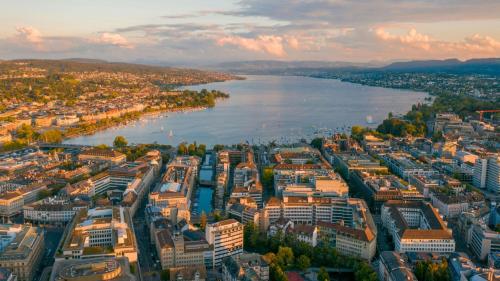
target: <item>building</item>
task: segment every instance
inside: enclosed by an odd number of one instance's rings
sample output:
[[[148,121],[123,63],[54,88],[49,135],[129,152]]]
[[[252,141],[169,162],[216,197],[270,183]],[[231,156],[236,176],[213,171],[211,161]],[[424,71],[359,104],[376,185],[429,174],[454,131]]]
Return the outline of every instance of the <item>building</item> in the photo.
[[[222,267],[222,281],[237,281],[241,280],[252,281],[269,281],[269,264],[263,259],[261,255],[254,253],[246,253],[238,256],[234,256],[228,257],[223,260]]]
[[[40,228],[27,225],[22,225],[4,224],[0,226],[0,235],[1,239],[0,246],[0,268],[5,268],[11,271],[16,276],[18,281],[30,281],[35,279],[34,275],[38,268],[42,259],[45,248],[44,243],[44,232]]]
[[[352,173],[356,171],[363,172],[386,174],[388,173],[388,168],[380,165],[380,162],[376,160],[368,154],[348,153],[335,153],[333,155],[334,161],[333,165],[337,168],[344,178],[349,179]]]
[[[456,218],[462,213],[467,211],[471,208],[475,207],[479,207],[485,204],[484,197],[482,194],[474,192],[463,192],[459,194],[447,194],[437,190],[431,192],[430,197],[433,206],[437,208],[442,215],[446,218]]]
[[[88,208],[88,203],[81,201],[72,203],[69,198],[63,197],[50,197],[31,204],[23,206],[24,221],[28,222],[42,224],[52,224],[63,225],[71,221],[76,213],[80,210]]]
[[[131,265],[126,257],[107,257],[103,258],[96,258],[81,260],[77,259],[63,260],[58,260],[54,263],[49,281],[92,281],[99,280],[103,281],[108,280],[133,281],[137,280],[135,274],[131,272]]]
[[[371,215],[364,200],[353,198],[334,198],[312,197],[291,196],[285,197],[281,200],[272,197],[267,203],[264,209],[267,214],[269,223],[273,223],[282,217],[290,220],[296,224],[309,224],[314,225],[321,221],[326,222],[337,223],[343,220],[344,224],[351,227],[355,227],[364,221],[363,215],[371,221]]]
[[[36,183],[13,191],[6,192],[0,195],[0,216],[8,219],[12,217],[22,213],[23,207],[26,203],[27,204],[34,202],[38,199],[40,192],[47,190],[47,186],[44,184],[40,184]]]
[[[429,166],[425,165],[417,160],[413,159],[409,154],[403,153],[389,153],[391,154],[386,154],[382,157],[385,163],[393,173],[404,179],[408,181],[409,177],[415,175],[426,175],[424,176],[435,174],[438,172]]]
[[[482,222],[478,224],[474,224],[469,231],[470,231],[470,237],[468,241],[468,245],[476,257],[481,260],[485,260],[490,253],[500,252],[500,232],[495,231]]]
[[[179,156],[167,165],[167,170],[160,185],[149,194],[149,203],[161,209],[163,215],[174,223],[183,220],[190,221],[191,214],[190,213],[191,202],[190,198],[195,185],[198,172],[198,167],[200,163],[199,157]]]
[[[82,151],[78,156],[79,161],[102,161],[117,165],[125,163],[126,159],[126,155],[122,153],[112,149],[93,148]]]
[[[388,200],[403,200],[403,191],[406,187],[399,178],[393,175],[389,175],[365,172],[360,171],[356,171],[351,174],[351,179],[358,192],[362,195],[370,209],[375,213],[380,213],[381,206]]]
[[[500,156],[496,155],[493,155],[486,158],[478,158],[475,163],[474,168],[473,184],[477,187],[481,188],[485,188],[489,191],[493,193],[500,193]]]
[[[170,268],[169,270],[170,274],[170,279],[168,280],[187,281],[202,281],[206,280],[207,276],[207,274],[205,266],[199,265],[195,266],[183,267],[174,268]]]
[[[137,262],[137,247],[131,218],[126,208],[120,207],[111,207],[107,208],[98,208],[86,210],[80,210],[75,216],[64,235],[55,259],[77,259],[101,257],[114,256],[118,257],[125,256],[131,262]]]
[[[405,261],[398,252],[385,251],[380,254],[380,260],[378,269],[379,279],[383,281],[417,281],[417,279],[413,272],[411,268]]]
[[[167,229],[160,229],[154,232],[154,241],[158,255],[159,256],[162,269],[167,269],[177,267],[204,266],[210,262],[212,257],[213,251],[204,237],[196,237],[196,239],[189,238],[189,235],[185,235],[181,232],[168,227]]]
[[[343,221],[336,223],[323,222],[319,221],[317,225],[318,229],[318,239],[320,243],[324,243],[336,249],[341,254],[348,256],[361,258],[369,261],[372,260],[376,253],[376,230],[375,230],[368,226],[361,228],[354,228],[344,225]]]
[[[426,203],[419,201],[404,201],[392,200],[386,202],[382,208],[381,213],[382,223],[392,237],[395,244],[395,250],[401,253],[410,252],[426,252],[449,253],[455,251],[455,242],[452,235],[452,230],[448,228],[436,209],[431,206],[430,203]]]
[[[214,267],[219,266],[224,258],[237,255],[243,254],[243,224],[233,219],[229,219],[222,221],[207,225],[205,230],[207,242],[213,247],[213,263]]]

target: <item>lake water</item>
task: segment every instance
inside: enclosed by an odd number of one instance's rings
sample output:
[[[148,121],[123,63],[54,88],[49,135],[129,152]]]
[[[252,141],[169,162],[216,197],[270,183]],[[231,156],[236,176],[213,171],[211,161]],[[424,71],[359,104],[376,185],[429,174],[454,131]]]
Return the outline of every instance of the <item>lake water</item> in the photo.
[[[290,76],[247,76],[245,80],[228,81],[187,87],[196,91],[204,88],[220,90],[230,94],[230,99],[219,101],[214,108],[194,112],[180,113],[170,113],[166,116],[148,117],[121,127],[102,131],[90,136],[84,136],[68,140],[65,143],[80,144],[111,144],[116,135],[124,135],[130,143],[156,143],[176,145],[184,141],[191,142],[195,141],[209,145],[218,144],[231,144],[246,142],[258,144],[275,140],[280,143],[294,142],[302,138],[310,139],[319,134],[328,134],[338,131],[349,131],[351,125],[377,126],[391,111],[395,114],[408,112],[412,104],[423,101],[427,94],[419,92],[373,87],[343,82],[337,80]]]

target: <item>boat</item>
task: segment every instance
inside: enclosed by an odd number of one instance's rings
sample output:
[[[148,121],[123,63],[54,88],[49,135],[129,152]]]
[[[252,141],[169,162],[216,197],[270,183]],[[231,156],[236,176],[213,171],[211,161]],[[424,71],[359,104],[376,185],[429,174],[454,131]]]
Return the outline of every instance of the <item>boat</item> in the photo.
[[[173,137],[173,132],[174,131],[170,130],[168,136],[169,137]]]
[[[366,117],[366,121],[368,124],[372,124],[373,122],[373,117],[371,115],[367,115]]]

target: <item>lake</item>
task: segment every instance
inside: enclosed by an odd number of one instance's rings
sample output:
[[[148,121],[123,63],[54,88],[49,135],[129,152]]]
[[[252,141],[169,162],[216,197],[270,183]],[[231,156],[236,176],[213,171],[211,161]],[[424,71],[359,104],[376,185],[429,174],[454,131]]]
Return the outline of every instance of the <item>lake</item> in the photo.
[[[214,144],[233,144],[242,142],[257,143],[267,143],[274,140],[281,144],[342,131],[349,132],[352,125],[376,126],[391,112],[395,114],[402,114],[410,110],[412,104],[423,102],[427,94],[419,92],[366,86],[344,82],[338,80],[291,76],[252,76],[242,80],[229,81],[185,87],[192,90],[215,89],[231,94],[229,99],[218,101],[216,106],[202,111],[171,113],[150,117],[123,126],[102,131],[90,136],[84,136],[64,141],[73,144],[111,144],[117,135],[125,136],[130,143],[156,143],[176,145],[185,141],[203,143],[210,146]]]

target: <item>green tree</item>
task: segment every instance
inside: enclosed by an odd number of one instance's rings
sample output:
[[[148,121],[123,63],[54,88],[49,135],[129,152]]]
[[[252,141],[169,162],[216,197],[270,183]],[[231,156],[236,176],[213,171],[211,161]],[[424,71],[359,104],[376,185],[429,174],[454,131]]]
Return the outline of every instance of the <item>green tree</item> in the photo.
[[[324,267],[321,267],[318,273],[317,278],[318,281],[330,281],[330,278],[328,273]]]
[[[52,129],[44,132],[40,135],[40,140],[47,143],[58,143],[62,142],[63,138],[62,132],[60,130],[56,129]]]
[[[30,143],[39,137],[38,133],[32,128],[32,126],[25,124],[23,124],[16,132],[18,138],[26,140],[29,144]]]
[[[315,138],[311,141],[310,145],[314,148],[319,149],[317,150],[321,150],[322,146],[323,140],[322,138]]]
[[[286,281],[288,280],[286,275],[283,270],[280,266],[274,263],[270,265],[270,279],[274,281]]]
[[[209,93],[207,96],[207,103],[208,107],[214,107],[215,105],[215,98],[213,93]]]
[[[293,267],[294,258],[294,254],[292,248],[288,247],[279,247],[279,249],[277,255],[277,262],[280,267],[285,268],[290,268],[292,265]]]
[[[310,258],[304,255],[300,255],[297,259],[296,265],[297,263],[297,268],[298,268],[303,271],[310,267],[311,265],[311,263]]]
[[[169,281],[170,279],[170,273],[169,269],[164,269],[166,270],[162,270],[160,275],[160,279],[163,281]]]
[[[116,136],[113,142],[113,145],[118,148],[122,148],[128,145],[128,142],[124,136]]]
[[[187,155],[188,153],[188,149],[185,143],[181,143],[180,145],[179,143],[178,150],[178,154],[181,155]]]
[[[108,145],[104,144],[100,144],[96,146],[96,148],[103,149],[107,149],[110,147]]]

